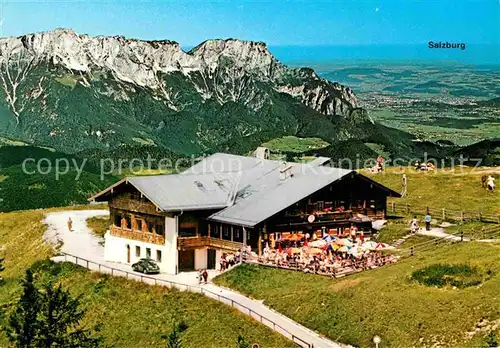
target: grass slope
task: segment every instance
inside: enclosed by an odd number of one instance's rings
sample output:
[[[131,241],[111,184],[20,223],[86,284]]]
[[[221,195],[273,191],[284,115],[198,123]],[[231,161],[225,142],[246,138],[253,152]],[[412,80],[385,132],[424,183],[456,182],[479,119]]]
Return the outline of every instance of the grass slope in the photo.
[[[0,243],[2,247],[0,255],[5,258],[4,282],[0,286],[0,308],[7,314],[12,310],[12,305],[20,295],[21,288],[19,282],[26,268],[37,262],[36,271],[38,281],[50,281],[61,283],[75,295],[82,295],[82,304],[86,311],[84,323],[88,328],[99,324],[107,346],[124,347],[165,347],[165,341],[161,339],[161,335],[170,332],[175,321],[185,320],[189,327],[181,336],[183,340],[183,347],[235,347],[239,333],[249,341],[259,343],[261,347],[295,347],[291,342],[245,315],[227,306],[198,294],[176,291],[89,272],[82,268],[71,264],[54,264],[49,261],[42,262],[52,255],[52,249],[43,242],[42,236],[46,228],[42,223],[43,211],[26,211],[0,214]],[[0,346],[8,346],[5,333],[0,331]],[[0,325],[6,325],[7,315],[0,318]]]
[[[106,217],[96,216],[98,217],[93,217],[86,220],[87,226],[91,229],[94,234],[100,237],[104,237],[105,234],[110,225],[110,222],[109,217],[105,216]]]
[[[477,213],[480,211],[485,214],[500,215],[500,189],[493,193],[485,190],[481,185],[481,176],[490,173],[496,178],[496,182],[500,182],[500,168],[497,167],[494,174],[495,168],[485,168],[472,169],[467,167],[457,168],[453,172],[448,168],[444,169],[440,169],[434,172],[422,172],[407,168],[403,171],[398,167],[387,168],[385,172],[381,174],[371,174],[366,171],[361,172],[374,180],[383,184],[399,192],[401,191],[401,183],[402,173],[406,173],[408,180],[408,193],[407,197],[394,199],[394,202],[398,205],[410,204],[410,206],[444,208]],[[441,214],[441,211],[431,211],[434,215]]]
[[[229,287],[255,298],[308,327],[318,331],[334,340],[362,347],[370,347],[374,335],[380,335],[385,347],[400,347],[431,345],[437,341],[442,346],[478,346],[484,343],[482,336],[470,342],[465,333],[474,330],[479,319],[500,320],[500,303],[499,299],[500,279],[500,244],[463,243],[444,247],[401,261],[396,264],[335,280],[321,276],[250,265],[245,265],[222,275],[215,280],[218,284]],[[439,289],[422,285],[409,279],[413,271],[434,263],[465,263],[483,270],[492,270],[495,274],[480,286],[460,290],[449,288]]]

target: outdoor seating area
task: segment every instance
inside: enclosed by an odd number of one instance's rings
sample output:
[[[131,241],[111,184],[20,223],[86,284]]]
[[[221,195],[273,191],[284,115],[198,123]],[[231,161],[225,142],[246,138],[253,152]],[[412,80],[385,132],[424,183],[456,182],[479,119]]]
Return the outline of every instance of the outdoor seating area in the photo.
[[[295,233],[274,241],[271,246],[266,245],[260,258],[256,255],[246,261],[255,262],[263,265],[289,269],[335,277],[343,276],[348,274],[378,267],[397,261],[397,257],[386,251],[394,248],[386,244],[373,241],[366,241],[361,238],[344,238],[328,235],[318,239],[309,238],[309,234]]]

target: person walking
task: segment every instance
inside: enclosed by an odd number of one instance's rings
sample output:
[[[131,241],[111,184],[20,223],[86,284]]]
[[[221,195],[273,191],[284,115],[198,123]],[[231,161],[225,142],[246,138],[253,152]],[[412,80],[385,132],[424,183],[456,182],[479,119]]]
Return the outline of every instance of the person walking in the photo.
[[[203,280],[206,285],[208,281],[208,273],[206,269],[204,269],[202,273]]]
[[[414,233],[418,232],[419,228],[418,224],[418,220],[416,216],[415,215],[411,222],[410,230],[413,234]]]
[[[406,174],[403,174],[402,177],[402,186],[401,197],[405,197],[407,194],[407,179]]]
[[[73,231],[72,230],[72,223],[73,223],[71,218],[70,216],[67,222],[69,232]]]
[[[425,217],[425,219],[426,231],[430,231],[431,217],[430,213],[429,212],[428,210],[427,213]]]
[[[377,170],[378,172],[382,172],[383,170],[383,164],[384,160],[382,156],[380,154],[377,158],[376,163],[377,161]]]

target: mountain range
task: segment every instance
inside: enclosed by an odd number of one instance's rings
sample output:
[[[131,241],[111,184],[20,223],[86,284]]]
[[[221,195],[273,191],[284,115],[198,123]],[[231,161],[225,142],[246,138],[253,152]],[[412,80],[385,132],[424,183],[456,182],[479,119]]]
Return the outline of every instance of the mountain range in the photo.
[[[303,149],[302,138],[310,138],[303,143],[321,144],[320,148],[305,147],[304,156],[327,156],[337,160],[345,158],[364,161],[382,154],[386,158],[422,158],[425,151],[428,156],[441,158],[459,153],[454,145],[419,141],[409,133],[374,122],[350,88],[323,78],[310,68],[291,68],[279,62],[270,52],[264,43],[230,39],[206,41],[186,52],[174,41],[146,41],[114,37],[80,35],[69,29],[57,30],[0,39],[0,211],[84,203],[87,197],[116,180],[123,173],[101,176],[99,165],[101,159],[144,158],[179,158],[216,152],[247,154],[264,143],[285,144],[296,141],[299,148]],[[78,183],[74,184],[75,168],[69,168],[70,174],[55,182],[51,176],[41,174],[25,175],[21,161],[27,156],[37,159],[48,158],[46,165],[54,165],[61,157],[88,164],[82,171]],[[298,152],[284,149],[287,158],[297,158]],[[25,199],[18,201],[20,193]]]
[[[331,144],[355,139],[363,144],[374,143],[393,155],[413,156],[420,149],[409,134],[385,127],[374,122],[360,105],[354,93],[349,87],[321,78],[311,68],[289,68],[278,61],[263,43],[229,39],[206,41],[186,52],[174,41],[145,41],[116,37],[90,37],[65,29],[0,39],[0,135],[71,154],[112,151],[121,146],[156,147],[181,156],[218,151],[246,153],[266,141],[286,135],[321,138]]]

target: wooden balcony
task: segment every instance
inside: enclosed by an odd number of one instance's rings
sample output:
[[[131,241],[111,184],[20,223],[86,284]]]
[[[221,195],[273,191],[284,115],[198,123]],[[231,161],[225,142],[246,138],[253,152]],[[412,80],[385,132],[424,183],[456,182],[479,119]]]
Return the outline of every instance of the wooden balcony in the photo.
[[[135,200],[128,198],[120,197],[122,198],[116,198],[112,199],[109,203],[109,207],[112,208],[128,211],[156,215],[160,215],[155,205],[149,202],[143,202]]]
[[[110,233],[112,236],[129,239],[135,240],[143,242],[161,245],[165,244],[165,237],[157,234],[128,229],[123,229],[114,225],[110,227]]]
[[[244,243],[234,242],[230,241],[216,238],[206,237],[179,237],[177,242],[179,250],[186,250],[207,247],[229,251],[234,252],[242,248]]]

